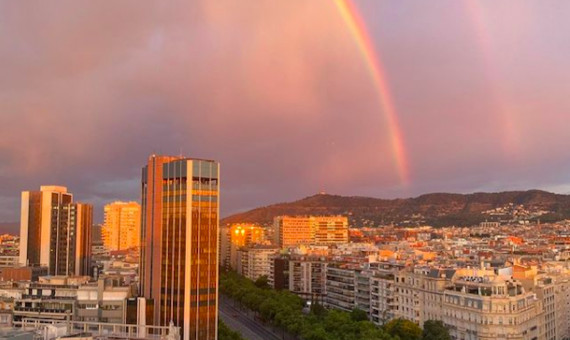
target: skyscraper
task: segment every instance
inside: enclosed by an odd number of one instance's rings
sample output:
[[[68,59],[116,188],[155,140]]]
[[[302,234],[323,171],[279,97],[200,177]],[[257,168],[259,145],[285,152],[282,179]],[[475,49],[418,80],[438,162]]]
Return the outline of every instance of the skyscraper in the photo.
[[[139,247],[140,243],[140,236],[141,206],[136,202],[122,202],[118,201],[105,205],[104,210],[104,224],[102,230],[103,245],[110,250],[120,250]]]
[[[73,197],[64,186],[41,186],[40,191],[26,191],[22,192],[20,239],[20,264],[48,266],[48,275],[89,275],[91,256],[91,233],[93,210],[91,204],[73,203]]]
[[[178,157],[152,155],[142,170],[142,201],[141,284],[141,296],[152,301],[152,311],[155,325],[168,325],[171,321],[182,328],[183,340],[217,340],[218,268],[219,183],[219,162]]]

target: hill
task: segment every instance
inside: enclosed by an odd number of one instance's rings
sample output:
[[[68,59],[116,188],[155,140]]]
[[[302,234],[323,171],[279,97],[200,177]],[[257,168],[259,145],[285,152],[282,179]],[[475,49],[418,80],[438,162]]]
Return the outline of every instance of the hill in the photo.
[[[457,194],[445,193],[433,193],[405,199],[383,199],[364,197],[348,197],[335,195],[319,194],[293,202],[276,204],[229,216],[221,220],[221,226],[231,223],[248,222],[266,225],[271,224],[275,216],[284,215],[330,215],[337,214],[348,215],[353,226],[374,226],[392,224],[400,225],[469,226],[484,221],[508,221],[513,222],[538,219],[545,222],[555,221],[570,218],[570,195],[563,195],[537,190],[490,193]]]

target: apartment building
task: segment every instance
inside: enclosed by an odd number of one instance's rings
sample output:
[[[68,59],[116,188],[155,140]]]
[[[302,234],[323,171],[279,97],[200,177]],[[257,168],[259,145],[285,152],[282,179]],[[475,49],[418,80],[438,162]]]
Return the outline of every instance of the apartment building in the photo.
[[[544,311],[540,302],[535,293],[527,292],[519,280],[513,279],[511,275],[497,274],[494,270],[484,269],[462,269],[457,271],[452,280],[452,285],[445,290],[443,304],[443,320],[453,338],[469,340],[513,339],[530,340],[545,339],[540,329]]]
[[[133,296],[133,288],[130,286],[123,286],[120,279],[101,278],[96,282],[79,286],[77,292],[77,303],[76,314],[73,319],[77,321],[100,322],[115,323],[119,324],[126,323],[127,300]]]
[[[274,243],[281,248],[293,247],[301,245],[314,244],[320,244],[327,245],[348,243],[348,218],[343,216],[279,216],[274,219]]]
[[[122,324],[126,322],[126,307],[127,299],[133,296],[134,287],[122,285],[122,279],[114,278],[102,278],[95,282],[90,282],[88,277],[49,277],[43,277],[37,282],[23,284],[20,295],[14,295],[14,321],[18,322],[27,319],[47,319],[55,321],[69,321],[102,322]]]
[[[356,284],[356,269],[352,266],[336,264],[329,264],[326,269],[326,291],[325,306],[329,308],[339,309],[345,311],[350,311],[354,309],[356,305],[356,294],[355,290]]]
[[[268,277],[268,284],[273,288],[277,290],[289,289],[289,258],[284,256],[276,256],[273,260],[270,265],[270,273]]]
[[[325,257],[311,256],[296,256],[289,259],[289,290],[307,300],[317,299],[321,300],[326,294],[326,272],[328,261]]]
[[[397,318],[404,318],[412,321],[423,327],[424,322],[428,320],[442,320],[442,314],[443,298],[445,287],[449,285],[456,270],[448,269],[431,268],[427,267],[408,267],[398,272],[395,276],[395,280],[394,284],[396,308],[393,315]]]
[[[220,229],[220,265],[227,269],[237,270],[237,253],[240,248],[247,247],[257,244],[262,244],[264,240],[264,229],[258,225],[242,223],[243,224],[232,224],[231,226]]]
[[[395,312],[397,305],[395,298],[394,282],[395,280],[394,273],[389,271],[375,271],[370,279],[370,307],[369,312],[371,321],[380,326],[395,318]]]
[[[274,258],[278,253],[279,249],[273,246],[257,245],[251,246],[253,247],[242,248],[237,251],[237,257],[238,261],[237,268],[238,273],[252,280],[257,280],[259,277],[264,276],[269,277],[271,274],[272,263]]]
[[[21,299],[14,300],[14,321],[21,321],[24,319],[40,319],[63,320],[73,320],[76,310],[77,292],[80,284],[84,284],[88,282],[88,277],[66,277],[57,276],[53,277],[44,277],[40,278],[39,282],[31,282],[25,285]]]

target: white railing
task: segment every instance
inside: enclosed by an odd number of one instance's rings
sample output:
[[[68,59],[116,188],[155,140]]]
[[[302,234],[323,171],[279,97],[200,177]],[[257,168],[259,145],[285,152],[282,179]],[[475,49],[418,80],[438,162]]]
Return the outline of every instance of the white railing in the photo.
[[[20,327],[25,330],[34,330],[43,335],[43,340],[49,340],[64,334],[53,334],[50,330],[60,333],[63,328],[67,336],[80,333],[89,333],[93,337],[105,338],[109,337],[130,339],[135,338],[142,339],[165,340],[180,340],[180,328],[173,325],[167,326],[160,326],[140,325],[93,322],[52,320],[48,319],[24,319],[21,321],[13,321],[14,325]]]

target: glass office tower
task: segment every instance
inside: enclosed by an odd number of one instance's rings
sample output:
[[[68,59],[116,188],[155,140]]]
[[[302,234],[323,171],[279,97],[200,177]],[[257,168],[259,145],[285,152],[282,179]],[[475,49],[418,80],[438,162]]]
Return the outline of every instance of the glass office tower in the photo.
[[[142,171],[141,268],[141,296],[151,301],[154,325],[168,325],[171,321],[182,328],[182,339],[187,340],[217,340],[218,268],[219,183],[219,163],[214,161],[177,157],[152,155]]]

